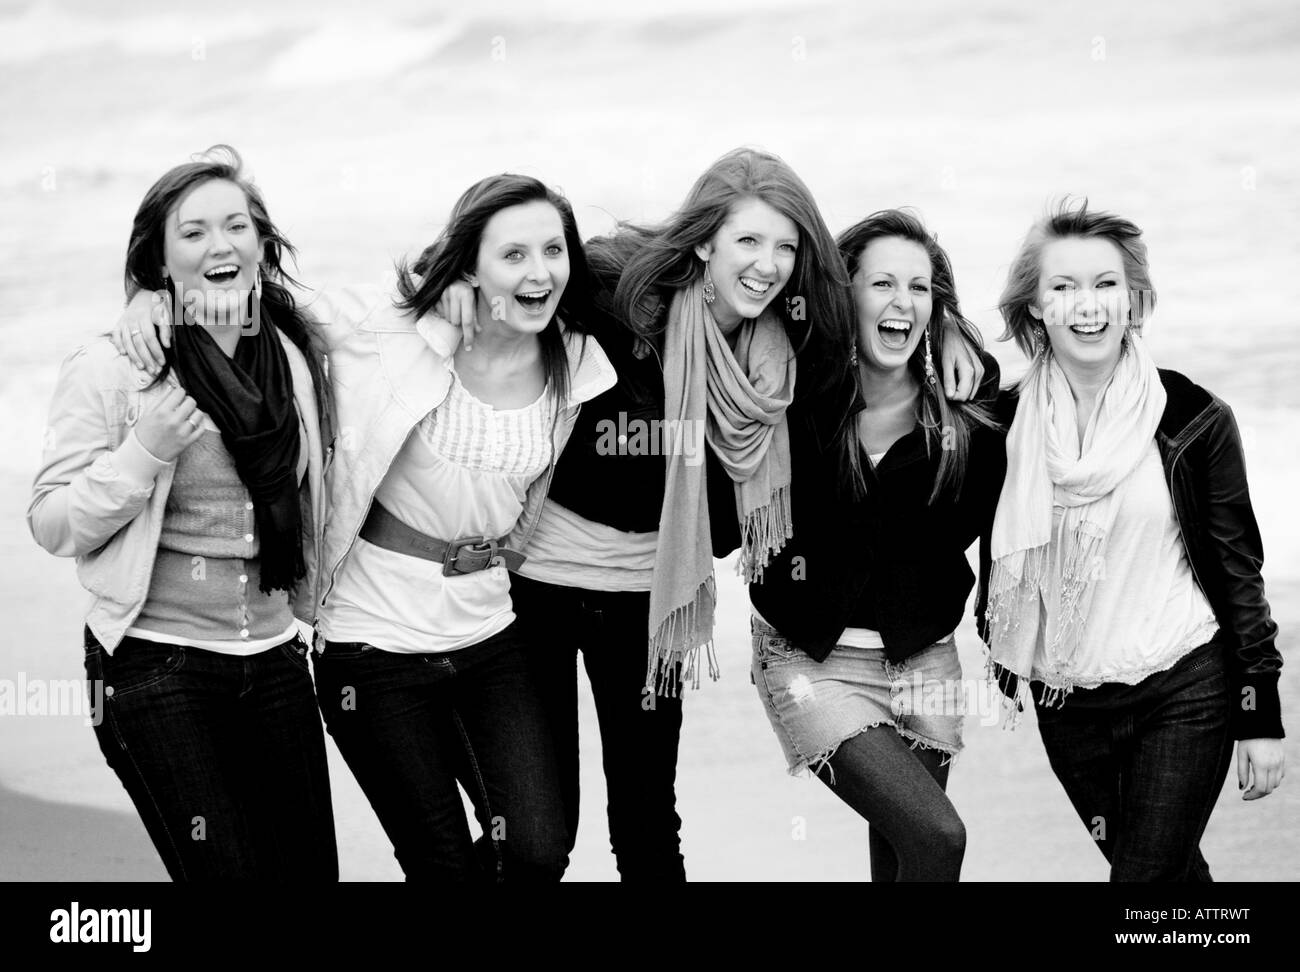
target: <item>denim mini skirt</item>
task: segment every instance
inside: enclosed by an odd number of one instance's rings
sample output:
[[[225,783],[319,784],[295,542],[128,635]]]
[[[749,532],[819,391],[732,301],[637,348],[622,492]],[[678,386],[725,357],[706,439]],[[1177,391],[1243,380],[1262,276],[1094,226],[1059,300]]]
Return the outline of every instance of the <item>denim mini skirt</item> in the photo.
[[[929,646],[900,663],[889,662],[884,649],[837,645],[823,662],[817,662],[756,615],[751,620],[753,652],[752,677],[793,776],[809,768],[816,773],[833,755],[843,742],[869,728],[888,725],[913,744],[943,751],[949,760],[961,750],[965,703],[961,667],[953,635]]]

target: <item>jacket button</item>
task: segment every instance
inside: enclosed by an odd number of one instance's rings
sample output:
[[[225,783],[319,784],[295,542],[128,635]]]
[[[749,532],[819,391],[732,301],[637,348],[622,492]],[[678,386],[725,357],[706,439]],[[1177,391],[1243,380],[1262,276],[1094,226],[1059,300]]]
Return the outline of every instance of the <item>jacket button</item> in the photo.
[[[247,543],[252,543],[254,539],[253,534],[249,533],[244,535],[244,541]]]

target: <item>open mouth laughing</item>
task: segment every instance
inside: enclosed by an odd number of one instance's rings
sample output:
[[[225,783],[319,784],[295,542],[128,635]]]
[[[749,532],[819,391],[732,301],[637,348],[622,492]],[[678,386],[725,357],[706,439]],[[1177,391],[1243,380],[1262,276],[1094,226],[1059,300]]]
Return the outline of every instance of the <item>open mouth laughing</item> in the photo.
[[[552,293],[550,287],[516,294],[515,300],[528,314],[533,315],[542,313]]]
[[[899,350],[905,348],[910,337],[912,326],[911,322],[898,319],[884,319],[877,324],[877,329],[882,345],[892,350]]]
[[[1085,338],[1098,338],[1108,329],[1109,325],[1107,321],[1099,321],[1095,322],[1070,324],[1069,326],[1070,331],[1077,336]]]
[[[210,269],[204,272],[204,278],[211,282],[224,285],[232,281],[240,273],[240,267],[233,264],[224,264]]]

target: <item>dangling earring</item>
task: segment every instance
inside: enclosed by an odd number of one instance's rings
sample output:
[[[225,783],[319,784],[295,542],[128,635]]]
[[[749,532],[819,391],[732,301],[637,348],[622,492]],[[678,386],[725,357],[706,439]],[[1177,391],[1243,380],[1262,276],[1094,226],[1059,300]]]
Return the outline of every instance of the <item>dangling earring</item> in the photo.
[[[851,346],[850,358],[849,361],[851,369],[856,369],[858,365],[858,351],[856,341]]]
[[[261,264],[255,267],[253,287],[249,295],[247,311],[249,324],[256,325],[260,318],[261,278]]]
[[[708,304],[712,304],[716,297],[716,290],[710,274],[707,262],[704,262],[704,269],[703,300]]]
[[[932,357],[932,352],[930,330],[927,325],[925,332],[925,359],[924,363],[926,383],[931,386],[937,385],[937,376]]]

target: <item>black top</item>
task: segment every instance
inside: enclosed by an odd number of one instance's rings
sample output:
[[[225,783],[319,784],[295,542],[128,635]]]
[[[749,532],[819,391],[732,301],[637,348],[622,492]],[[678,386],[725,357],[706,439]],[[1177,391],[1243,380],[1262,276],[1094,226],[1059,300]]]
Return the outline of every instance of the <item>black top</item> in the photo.
[[[650,532],[658,530],[665,486],[666,462],[650,424],[664,419],[664,392],[661,339],[644,340],[617,316],[612,304],[617,272],[599,272],[597,261],[592,260],[595,280],[594,310],[584,323],[617,371],[617,385],[582,405],[568,442],[557,463],[548,495],[551,499],[584,518],[626,532]],[[705,448],[707,489],[715,556],[721,556],[739,546],[739,532],[733,482],[710,448]],[[671,294],[659,295],[660,314],[666,314]],[[588,242],[589,253],[595,257],[604,241],[598,239]],[[627,430],[627,445],[618,444],[617,436]],[[656,444],[642,453],[641,446],[647,442]]]
[[[791,424],[793,537],[766,570],[763,582],[750,585],[751,602],[764,619],[818,662],[826,659],[846,626],[868,626],[880,633],[890,661],[902,661],[955,630],[975,579],[965,556],[966,548],[990,530],[1005,471],[1005,431],[978,426],[972,429],[964,486],[956,499],[949,490],[929,504],[939,460],[938,448],[927,451],[924,429],[918,424],[891,447],[874,470],[864,452],[862,458],[867,494],[856,500],[840,486],[842,472],[828,448],[837,418],[832,410],[796,404],[788,412]],[[985,375],[975,399],[991,403],[996,395],[1001,371],[995,359],[981,352]]]

